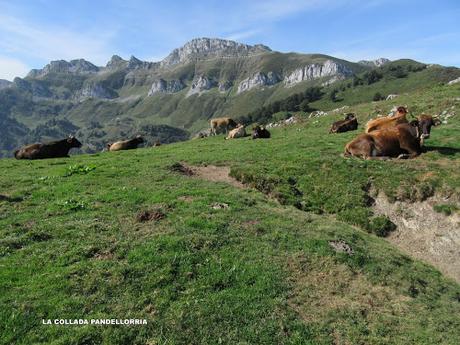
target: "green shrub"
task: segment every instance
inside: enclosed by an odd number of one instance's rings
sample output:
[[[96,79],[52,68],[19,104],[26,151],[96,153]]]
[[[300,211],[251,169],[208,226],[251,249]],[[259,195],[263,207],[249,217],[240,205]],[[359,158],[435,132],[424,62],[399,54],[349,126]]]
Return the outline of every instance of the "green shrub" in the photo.
[[[68,167],[64,176],[67,177],[76,174],[86,174],[96,169],[97,168],[93,166],[81,165],[72,165]]]
[[[382,96],[380,92],[376,92],[373,97],[373,101],[379,101],[384,99],[384,97]]]
[[[366,230],[369,232],[381,237],[386,237],[388,234],[396,229],[396,225],[389,219],[385,216],[377,216],[373,218],[372,218],[367,225]]]
[[[450,204],[438,204],[433,206],[433,208],[436,212],[441,213],[447,216],[451,215],[451,214],[460,209],[456,205]]]

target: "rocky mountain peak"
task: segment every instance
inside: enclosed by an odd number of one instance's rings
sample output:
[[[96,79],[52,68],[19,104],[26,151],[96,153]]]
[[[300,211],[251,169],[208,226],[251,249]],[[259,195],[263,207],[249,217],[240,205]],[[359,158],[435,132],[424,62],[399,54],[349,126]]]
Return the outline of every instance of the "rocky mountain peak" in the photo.
[[[113,55],[110,60],[106,65],[107,68],[112,69],[118,68],[125,65],[128,62],[117,55]]]
[[[360,64],[365,65],[371,67],[379,67],[391,62],[391,60],[384,58],[377,58],[379,59],[371,60],[362,60],[357,62]]]
[[[144,69],[148,69],[151,65],[152,63],[145,61],[143,61],[139,59],[134,56],[131,56],[128,62],[128,68],[131,69],[139,69],[143,68]]]
[[[86,60],[82,59],[77,59],[69,61],[61,60],[52,61],[48,64],[42,69],[34,69],[29,72],[28,77],[38,77],[46,75],[50,73],[64,73],[85,74],[98,72],[99,68],[90,62]]]
[[[12,84],[13,83],[7,80],[1,79],[0,80],[0,90],[11,86]]]
[[[197,38],[188,42],[180,48],[174,49],[161,63],[162,66],[167,66],[185,62],[196,59],[206,59],[220,57],[238,57],[251,55],[271,51],[269,47],[260,44],[252,46],[228,40],[213,38]]]

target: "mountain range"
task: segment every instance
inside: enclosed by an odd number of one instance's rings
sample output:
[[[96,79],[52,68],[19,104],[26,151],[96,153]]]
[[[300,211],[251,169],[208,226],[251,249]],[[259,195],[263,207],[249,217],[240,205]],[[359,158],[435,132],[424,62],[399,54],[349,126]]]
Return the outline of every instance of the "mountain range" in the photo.
[[[145,135],[148,145],[158,140],[165,143],[188,139],[192,135],[206,127],[210,117],[227,116],[240,118],[267,105],[305,91],[308,87],[320,87],[325,95],[334,90],[339,93],[349,87],[361,87],[355,80],[364,80],[363,88],[371,84],[365,81],[372,78],[372,83],[381,82],[387,89],[393,84],[395,93],[410,88],[421,87],[438,82],[446,82],[460,75],[459,69],[426,65],[410,60],[391,61],[383,58],[372,61],[351,62],[321,54],[280,53],[260,44],[253,46],[222,39],[197,38],[172,51],[163,61],[155,62],[142,61],[133,56],[128,61],[115,54],[105,66],[97,66],[83,59],[52,61],[41,69],[32,69],[25,78],[16,78],[11,82],[0,79],[0,157],[11,156],[13,149],[26,143],[59,138],[73,133],[85,144],[80,151],[89,153],[100,151],[107,142],[139,134]],[[399,81],[403,78],[411,80],[405,84]],[[347,101],[338,97],[334,102]],[[368,75],[379,77],[375,80]]]

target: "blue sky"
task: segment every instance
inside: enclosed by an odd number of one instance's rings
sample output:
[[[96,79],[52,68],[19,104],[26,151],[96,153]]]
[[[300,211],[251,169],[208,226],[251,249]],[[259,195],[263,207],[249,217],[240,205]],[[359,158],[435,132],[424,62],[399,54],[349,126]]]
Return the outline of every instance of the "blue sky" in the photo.
[[[346,0],[264,0],[202,1],[92,0],[68,1],[58,0],[10,1],[0,0],[0,78],[12,80],[16,76],[24,76],[32,68],[40,68],[51,60],[84,58],[98,65],[104,65],[114,53],[128,59],[132,55],[148,61],[159,61],[173,49],[196,37],[215,37],[231,39],[250,44],[263,43],[275,50],[285,52],[324,53],[353,61],[386,57],[391,59],[410,58],[429,63],[460,66],[460,0],[397,0],[370,0],[366,1]]]

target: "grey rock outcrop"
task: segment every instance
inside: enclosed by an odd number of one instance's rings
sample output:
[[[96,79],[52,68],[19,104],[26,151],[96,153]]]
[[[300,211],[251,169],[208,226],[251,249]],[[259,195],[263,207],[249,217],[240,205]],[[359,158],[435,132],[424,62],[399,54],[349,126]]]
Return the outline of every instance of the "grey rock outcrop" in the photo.
[[[151,65],[151,63],[150,62],[142,61],[133,56],[131,56],[130,60],[129,60],[127,65],[128,69],[148,69]]]
[[[174,49],[165,59],[160,62],[161,66],[169,66],[190,61],[197,59],[206,59],[222,57],[238,57],[251,55],[271,51],[268,47],[260,44],[252,46],[228,40],[212,38],[198,38],[190,41],[180,48]]]
[[[85,83],[81,89],[77,91],[74,98],[79,101],[83,101],[90,98],[108,99],[112,99],[118,97],[117,93],[109,88],[106,87],[100,83],[94,82],[88,82],[90,83]]]
[[[448,85],[452,85],[455,84],[460,83],[460,77],[458,78],[457,78],[448,82]]]
[[[163,79],[158,79],[153,82],[151,87],[148,93],[148,96],[151,96],[157,93],[175,93],[180,91],[185,88],[185,86],[181,80],[173,80],[167,81]]]
[[[106,69],[112,70],[124,68],[128,65],[128,61],[127,61],[123,59],[119,56],[117,55],[113,55],[109,62],[106,65]]]
[[[227,80],[228,81],[220,81],[218,85],[219,92],[225,92],[229,90],[232,86],[233,85],[232,82]]]
[[[267,74],[260,72],[258,72],[253,75],[243,80],[239,83],[237,92],[238,94],[249,90],[255,87],[266,86],[270,86],[275,84],[279,82],[280,78],[273,72],[268,72]]]
[[[30,71],[27,77],[39,77],[44,76],[50,73],[58,73],[81,74],[87,74],[99,72],[99,68],[90,62],[83,59],[76,59],[69,62],[64,60],[52,61],[48,64],[42,69],[34,69]]]
[[[347,77],[352,75],[353,73],[349,68],[344,65],[331,60],[327,60],[323,63],[318,63],[310,64],[300,68],[296,69],[284,78],[285,86],[291,86],[303,81],[307,81],[325,77],[334,77],[336,81]]]
[[[379,67],[391,62],[391,60],[384,58],[377,58],[379,59],[371,60],[364,60],[358,61],[359,64],[371,67]]]
[[[215,86],[215,82],[214,82],[209,78],[205,76],[198,76],[200,77],[194,79],[189,90],[187,94],[187,97],[192,95],[195,94],[199,94],[208,90]]]
[[[10,87],[12,84],[13,83],[7,80],[1,79],[0,80],[0,90],[3,89]]]

